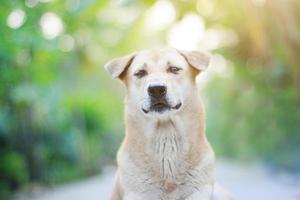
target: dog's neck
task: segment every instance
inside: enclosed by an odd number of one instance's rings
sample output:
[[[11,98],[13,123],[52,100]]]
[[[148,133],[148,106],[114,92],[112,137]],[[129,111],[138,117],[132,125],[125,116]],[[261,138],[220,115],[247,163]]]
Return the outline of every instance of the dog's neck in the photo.
[[[152,158],[153,158],[159,161],[159,168],[160,172],[165,179],[172,179],[176,166],[180,162],[182,162],[181,158],[184,158],[186,162],[194,161],[189,165],[196,165],[201,156],[200,154],[203,147],[204,150],[208,143],[204,131],[205,127],[204,111],[200,99],[196,97],[191,100],[185,107],[177,113],[163,120],[147,118],[141,112],[141,115],[133,114],[129,115],[133,112],[126,112],[126,119],[127,123],[126,132],[125,143],[129,151],[131,151],[132,155],[137,154],[143,154],[145,159],[150,158],[150,162]]]

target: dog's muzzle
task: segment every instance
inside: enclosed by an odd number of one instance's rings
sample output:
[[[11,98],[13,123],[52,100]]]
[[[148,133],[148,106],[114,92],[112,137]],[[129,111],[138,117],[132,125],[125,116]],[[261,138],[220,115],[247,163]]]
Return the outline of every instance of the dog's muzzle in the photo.
[[[150,105],[149,110],[142,108],[144,109],[142,109],[144,113],[155,112],[162,113],[167,110],[173,110],[171,109],[178,110],[181,106],[183,104],[179,103],[174,106],[171,106],[167,100],[166,96],[167,92],[167,87],[161,84],[156,84],[154,85],[150,85],[148,88],[148,93],[150,100]]]

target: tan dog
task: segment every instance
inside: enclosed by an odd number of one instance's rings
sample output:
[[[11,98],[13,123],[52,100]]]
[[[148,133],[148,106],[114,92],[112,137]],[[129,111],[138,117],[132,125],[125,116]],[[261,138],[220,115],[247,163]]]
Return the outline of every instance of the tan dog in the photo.
[[[113,78],[118,78],[125,83],[127,90],[125,107],[126,129],[125,138],[117,156],[118,166],[115,187],[110,200],[207,200],[212,199],[214,188],[214,154],[205,134],[205,121],[204,110],[199,97],[195,82],[195,78],[200,72],[205,70],[209,63],[209,58],[206,54],[194,51],[188,52],[168,48],[160,50],[144,50],[125,57],[114,59],[104,66]]]

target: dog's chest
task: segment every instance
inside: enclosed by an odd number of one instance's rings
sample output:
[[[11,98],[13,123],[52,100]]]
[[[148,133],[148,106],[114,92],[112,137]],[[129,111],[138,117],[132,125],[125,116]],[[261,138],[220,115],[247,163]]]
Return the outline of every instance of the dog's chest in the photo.
[[[153,134],[152,142],[150,147],[155,163],[157,163],[160,173],[161,178],[168,181],[174,181],[177,174],[178,174],[180,166],[182,165],[182,160],[184,152],[184,143],[182,135],[171,125],[161,125],[157,127],[156,133]]]

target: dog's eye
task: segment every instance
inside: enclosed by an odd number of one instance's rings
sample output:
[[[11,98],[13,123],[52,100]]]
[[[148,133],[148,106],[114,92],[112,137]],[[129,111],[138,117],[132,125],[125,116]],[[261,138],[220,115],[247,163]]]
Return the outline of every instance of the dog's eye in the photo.
[[[175,74],[179,74],[177,73],[183,69],[176,67],[172,66],[168,68],[167,71],[167,72]]]
[[[137,78],[141,78],[147,75],[147,71],[142,69],[143,70],[138,70],[138,71],[134,73],[134,77],[135,75]]]

